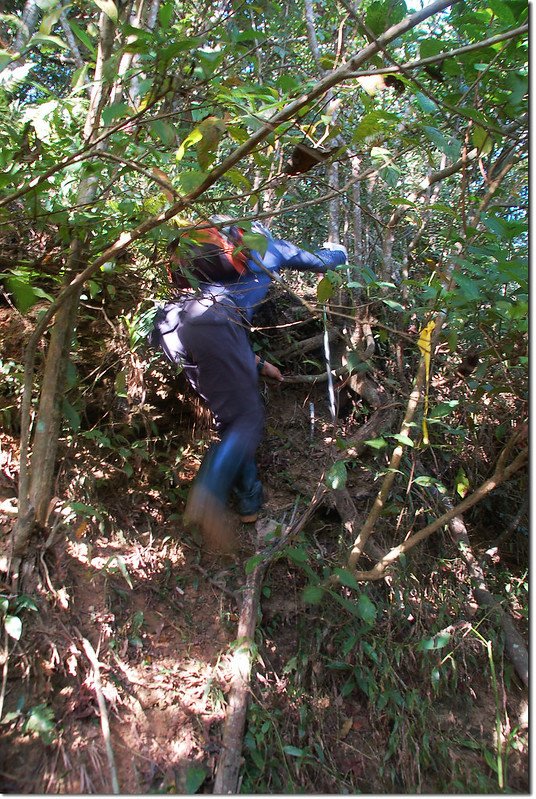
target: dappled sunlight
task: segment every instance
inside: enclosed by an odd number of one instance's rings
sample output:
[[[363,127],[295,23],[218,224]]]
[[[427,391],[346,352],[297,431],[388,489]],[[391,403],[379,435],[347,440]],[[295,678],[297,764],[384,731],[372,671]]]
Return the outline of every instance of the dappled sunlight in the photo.
[[[528,735],[530,505],[528,411],[528,153],[528,4],[520,0],[334,3],[181,3],[176,0],[58,4],[57,0],[16,0],[1,17],[0,102],[0,792],[35,795],[377,795],[525,793],[530,789]],[[247,422],[221,467],[210,405],[223,440],[236,423]]]

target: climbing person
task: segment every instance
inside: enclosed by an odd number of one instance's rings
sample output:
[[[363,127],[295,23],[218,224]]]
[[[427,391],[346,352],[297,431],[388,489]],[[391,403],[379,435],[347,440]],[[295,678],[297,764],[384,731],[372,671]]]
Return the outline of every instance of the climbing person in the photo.
[[[347,256],[344,246],[327,244],[313,254],[287,241],[274,238],[266,227],[257,222],[252,224],[252,232],[266,237],[266,251],[237,249],[243,254],[243,261],[222,278],[214,279],[217,272],[209,263],[195,289],[184,289],[179,296],[160,309],[154,322],[157,340],[169,360],[181,366],[189,383],[206,403],[213,415],[219,440],[209,447],[189,494],[184,518],[186,525],[196,525],[212,547],[222,550],[232,547],[232,526],[227,504],[232,492],[236,498],[238,514],[243,523],[255,522],[263,502],[263,488],[257,472],[255,454],[264,432],[265,409],[258,385],[259,375],[281,382],[285,380],[277,367],[254,353],[249,340],[249,328],[255,311],[266,297],[272,280],[282,268],[321,273],[346,262]],[[215,218],[235,249],[241,243],[241,232],[228,222],[222,227],[220,218]],[[188,285],[183,276],[185,269],[170,272],[181,289]],[[175,266],[180,262],[176,255]]]

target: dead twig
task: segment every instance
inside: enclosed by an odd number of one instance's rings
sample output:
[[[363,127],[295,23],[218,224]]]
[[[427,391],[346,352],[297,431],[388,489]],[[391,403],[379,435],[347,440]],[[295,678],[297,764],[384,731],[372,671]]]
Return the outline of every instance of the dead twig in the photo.
[[[101,727],[110,771],[113,795],[120,795],[120,791],[114,755],[111,741],[109,721],[105,698],[102,689],[100,674],[100,664],[96,654],[91,644],[86,638],[82,638],[83,647],[87,657],[93,669],[95,687],[101,723]]]

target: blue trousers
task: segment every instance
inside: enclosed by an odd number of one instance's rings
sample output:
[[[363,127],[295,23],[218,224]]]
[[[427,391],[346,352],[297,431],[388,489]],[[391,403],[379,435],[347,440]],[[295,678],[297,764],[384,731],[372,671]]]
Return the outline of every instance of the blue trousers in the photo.
[[[257,512],[262,503],[262,484],[258,478],[255,454],[264,432],[265,414],[263,402],[259,392],[255,356],[250,344],[247,329],[235,304],[228,297],[206,298],[186,297],[166,305],[157,324],[163,349],[169,359],[182,366],[188,380],[197,393],[205,400],[214,417],[220,440],[209,448],[196,478],[196,486],[200,486],[222,504],[226,504],[233,489],[237,497],[239,513],[244,515]]]

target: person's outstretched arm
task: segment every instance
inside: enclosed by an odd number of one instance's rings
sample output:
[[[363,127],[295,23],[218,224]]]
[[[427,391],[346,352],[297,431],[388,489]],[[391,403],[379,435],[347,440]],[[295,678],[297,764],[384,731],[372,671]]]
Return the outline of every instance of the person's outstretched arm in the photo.
[[[287,241],[283,240],[274,240],[273,243],[281,259],[281,268],[293,269],[303,271],[324,272],[337,266],[346,263],[347,259],[347,253],[343,245],[328,245],[331,247],[337,247],[337,249],[331,249],[323,248],[318,250],[313,253],[302,249]]]

